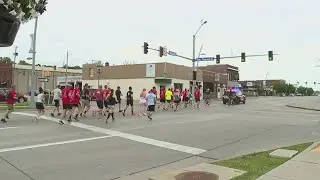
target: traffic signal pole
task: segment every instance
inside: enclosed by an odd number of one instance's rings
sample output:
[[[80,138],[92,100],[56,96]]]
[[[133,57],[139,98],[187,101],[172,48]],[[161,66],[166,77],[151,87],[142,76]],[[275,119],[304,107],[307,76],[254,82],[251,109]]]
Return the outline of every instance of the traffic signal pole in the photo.
[[[261,57],[268,56],[268,54],[258,54],[254,55],[246,55],[246,57]],[[241,58],[241,56],[229,56],[227,57],[220,57],[220,59],[228,59],[237,58]],[[272,54],[275,55],[280,55],[278,54]]]
[[[178,57],[192,61],[194,59],[183,56],[177,54],[177,55],[174,56],[177,57]],[[158,51],[159,53],[159,49],[152,48],[148,48],[149,50]],[[143,47],[143,46],[142,45],[142,47]]]

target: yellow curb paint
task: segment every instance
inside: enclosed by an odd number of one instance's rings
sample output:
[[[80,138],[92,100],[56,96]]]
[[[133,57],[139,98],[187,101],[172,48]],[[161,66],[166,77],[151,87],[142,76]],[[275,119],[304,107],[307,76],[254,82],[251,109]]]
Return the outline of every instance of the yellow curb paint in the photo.
[[[312,150],[312,152],[320,152],[320,146],[317,147]]]

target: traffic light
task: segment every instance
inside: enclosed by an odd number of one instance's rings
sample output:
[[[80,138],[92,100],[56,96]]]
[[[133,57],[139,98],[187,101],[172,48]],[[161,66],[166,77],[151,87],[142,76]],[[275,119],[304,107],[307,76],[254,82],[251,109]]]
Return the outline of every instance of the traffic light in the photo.
[[[245,53],[241,53],[241,62],[245,62],[246,57]]]
[[[144,47],[143,45],[144,50],[144,54],[147,54],[148,52],[148,43],[146,42],[144,42]]]
[[[216,64],[220,64],[220,55],[218,55],[220,54],[216,55]]]
[[[159,55],[161,58],[164,54],[164,49],[161,45],[159,48]]]
[[[314,82],[314,85],[316,85],[316,82]]]
[[[268,51],[268,53],[269,61],[273,61],[273,51]]]

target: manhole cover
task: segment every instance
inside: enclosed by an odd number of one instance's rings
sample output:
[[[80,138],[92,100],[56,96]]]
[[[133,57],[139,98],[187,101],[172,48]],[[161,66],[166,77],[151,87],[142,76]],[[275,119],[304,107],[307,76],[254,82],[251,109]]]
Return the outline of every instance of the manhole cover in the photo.
[[[198,171],[192,171],[188,172],[182,173],[176,176],[175,177],[176,180],[218,180],[219,178],[219,176],[215,174],[206,172]]]

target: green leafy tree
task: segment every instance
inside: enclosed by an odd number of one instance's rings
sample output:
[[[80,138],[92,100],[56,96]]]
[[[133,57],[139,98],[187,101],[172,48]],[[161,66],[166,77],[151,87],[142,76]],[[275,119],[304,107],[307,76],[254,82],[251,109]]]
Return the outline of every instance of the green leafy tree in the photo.
[[[24,60],[20,60],[18,64],[21,65],[32,65],[28,63]]]
[[[307,96],[311,96],[315,93],[314,92],[313,88],[306,88],[307,94]]]
[[[11,59],[12,58],[6,57],[0,57],[0,63],[13,63]]]
[[[306,91],[307,93],[306,89],[307,90],[305,87],[301,86],[300,85],[297,89],[297,93],[299,94],[306,95]]]
[[[286,93],[287,91],[287,85],[284,83],[278,83],[273,86],[273,90],[277,91],[275,92],[281,94],[282,93]]]
[[[296,88],[291,84],[286,84],[287,94],[294,94],[296,92]]]

